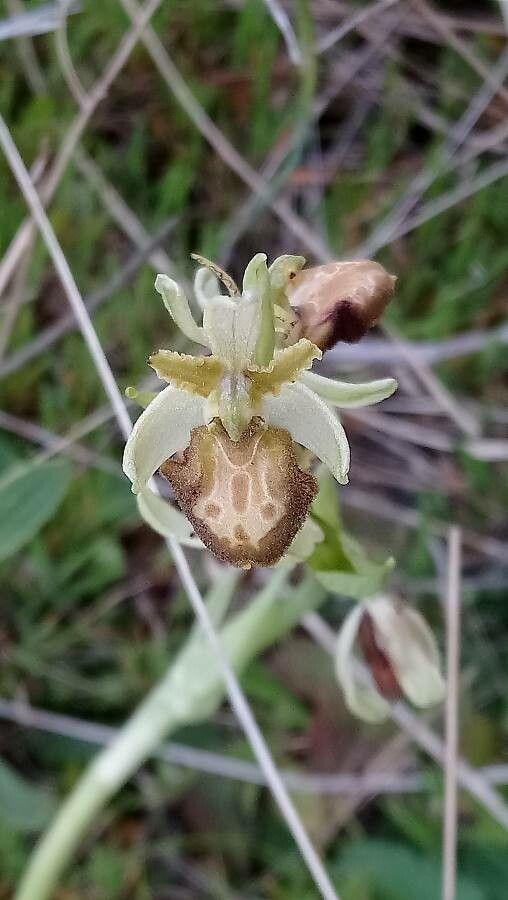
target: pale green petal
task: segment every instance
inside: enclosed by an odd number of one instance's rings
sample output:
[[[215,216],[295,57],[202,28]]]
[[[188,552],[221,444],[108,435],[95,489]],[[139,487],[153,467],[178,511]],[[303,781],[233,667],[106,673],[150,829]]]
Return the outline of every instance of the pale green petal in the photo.
[[[385,596],[374,598],[367,603],[367,608],[373,620],[378,645],[389,658],[399,684],[404,693],[413,704],[420,707],[432,706],[442,701],[445,695],[446,686],[440,670],[440,655],[434,635],[421,615],[407,604]]]
[[[216,389],[224,371],[222,364],[214,356],[194,356],[164,349],[152,354],[149,358],[148,363],[156,372],[159,378],[182,390],[205,398],[209,396],[212,391]]]
[[[222,380],[218,397],[218,415],[231,440],[238,441],[253,415],[253,410],[249,391],[245,377],[241,374],[225,375]]]
[[[194,292],[199,305],[203,310],[208,300],[213,297],[220,294],[219,282],[217,276],[208,267],[199,267],[196,273],[194,281]]]
[[[269,366],[260,370],[253,367],[249,368],[248,373],[252,383],[251,395],[254,405],[267,393],[277,394],[284,383],[293,383],[301,373],[312,365],[314,359],[319,359],[323,356],[321,350],[307,339],[303,338],[291,346],[277,351]]]
[[[252,361],[259,332],[260,320],[260,307],[257,298],[248,299],[243,297],[233,298],[223,296],[215,296],[208,300],[204,310],[203,325],[207,343],[213,354],[232,371],[241,372]]]
[[[304,446],[325,463],[339,483],[347,484],[350,459],[349,445],[343,428],[337,417],[323,401],[303,384],[297,382],[282,386],[277,396],[268,395],[263,398],[262,415],[268,424],[283,428],[289,431],[294,441]]]
[[[174,538],[180,543],[187,546],[203,548],[204,546],[198,538],[193,537],[193,527],[187,519],[174,505],[155,494],[149,487],[137,494],[137,502],[139,511],[142,517],[150,526],[154,530],[165,538]]]
[[[267,256],[263,253],[258,253],[251,260],[245,270],[243,281],[243,296],[250,299],[256,299],[260,307],[260,316],[259,331],[256,343],[254,358],[257,365],[266,367],[272,360],[275,348],[275,325],[274,308],[270,280],[267,265]]]
[[[156,276],[155,287],[162,297],[164,305],[178,327],[189,339],[197,343],[206,344],[203,329],[197,325],[192,315],[188,301],[182,289],[174,280],[163,274],[160,274]]]
[[[276,333],[282,335],[282,344],[288,339],[294,327],[298,323],[298,318],[290,306],[286,288],[291,280],[306,263],[305,257],[292,255],[284,255],[277,258],[269,268],[269,275],[271,290],[271,296],[275,318],[275,327]]]
[[[268,276],[267,257],[266,253],[257,253],[250,261],[245,270],[242,285],[242,292],[243,296],[254,296],[259,297],[264,288],[265,284],[269,282]]]
[[[295,274],[305,265],[306,261],[303,256],[285,254],[275,259],[269,268],[270,281],[274,289],[279,290],[283,290],[293,274]]]
[[[136,388],[132,386],[126,388],[125,395],[128,399],[136,403],[144,409],[153,401],[159,392],[149,391],[140,391]]]
[[[190,444],[190,430],[206,423],[205,416],[205,404],[203,399],[170,386],[159,393],[137,420],[126,444],[123,460],[123,470],[132,482],[134,494],[143,490],[151,477],[165,460],[175,453],[184,449]]]
[[[342,408],[354,408],[368,406],[379,402],[391,396],[397,388],[397,381],[392,378],[381,379],[359,384],[345,382],[321,376],[313,372],[303,372],[300,380],[327,402]]]
[[[324,533],[318,524],[310,517],[308,517],[288,548],[286,556],[302,561],[306,560],[313,552],[317,544],[321,542],[324,538]]]
[[[361,619],[364,613],[364,605],[358,604],[352,610],[345,619],[338,636],[335,655],[335,669],[337,678],[344,694],[344,699],[347,706],[352,713],[367,722],[378,723],[385,721],[389,714],[389,705],[371,685],[362,682],[358,674],[358,663],[355,656],[355,644]]]

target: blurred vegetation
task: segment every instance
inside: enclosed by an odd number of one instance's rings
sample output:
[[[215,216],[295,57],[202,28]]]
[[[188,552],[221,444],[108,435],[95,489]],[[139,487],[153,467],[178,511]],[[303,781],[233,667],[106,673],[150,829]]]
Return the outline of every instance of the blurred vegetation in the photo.
[[[118,465],[122,446],[111,419],[84,438],[95,462],[41,460],[29,441],[0,430],[0,574],[2,596],[0,695],[28,699],[34,706],[113,725],[122,723],[167,665],[190,627],[191,617],[170,560],[159,539],[140,523],[129,487]],[[286,195],[339,256],[345,256],[381,222],[421,167],[436,159],[444,137],[419,116],[419,95],[445,122],[459,118],[481,81],[443,38],[400,37],[396,52],[374,65],[373,99],[341,165],[330,174],[326,159],[365,91],[353,82],[313,121],[308,91],[325,92],[344,46],[318,61],[316,75],[290,67],[279,33],[262,0],[233,3],[166,0],[152,23],[192,90],[218,126],[256,169],[291,134],[296,140],[285,171]],[[264,789],[153,762],[124,789],[100,821],[58,895],[61,900],[142,900],[186,897],[308,899],[316,895],[293,844]],[[140,44],[92,118],[82,145],[152,235],[172,215],[179,219],[164,248],[188,276],[191,249],[219,259],[236,215],[250,194],[209,147],[166,88]],[[387,320],[408,338],[433,342],[462,331],[497,328],[507,315],[508,206],[506,180],[492,184],[383,249],[377,258],[399,276],[398,293]],[[347,815],[342,797],[298,796],[304,821],[323,850],[344,900],[432,900],[440,896],[441,780],[429,762],[409,752],[408,760],[426,771],[425,791],[413,796],[381,797]],[[360,770],[393,732],[393,726],[360,729],[344,710],[328,661],[299,631],[248,669],[243,682],[279,765],[313,771]],[[415,599],[435,626],[441,622],[429,522],[456,517],[466,526],[501,538],[508,497],[507,470],[469,456],[458,437],[456,453],[427,455],[435,467],[434,481],[410,489],[392,483],[403,463],[392,457],[387,495],[420,511],[418,530],[366,519],[360,512],[344,511],[348,527],[380,561],[392,554],[399,558],[395,586]],[[0,737],[0,898],[9,898],[34,840],[95,750],[85,743],[3,722]],[[468,563],[464,619],[463,751],[475,765],[500,761],[508,730],[506,568],[492,561],[492,582],[481,585],[490,563],[473,553]],[[0,408],[61,436],[107,402],[82,340],[75,331],[0,382]],[[0,43],[0,106],[28,165],[43,151],[53,155],[77,110],[59,69],[51,35],[33,42],[48,89],[34,95],[13,41]],[[52,221],[81,290],[86,295],[107,283],[135,252],[76,165],[69,166],[50,208]],[[172,342],[171,323],[153,290],[153,271],[146,263],[94,313],[94,323],[122,389],[145,378],[148,351]],[[460,804],[460,900],[502,900],[508,881],[508,837],[464,795]],[[459,400],[468,396],[486,424],[507,399],[507,349],[490,340],[480,353],[444,362],[436,371]],[[100,73],[124,34],[127,20],[117,0],[106,0],[69,18],[71,56],[86,88]],[[26,273],[23,297],[4,359],[68,311],[60,286],[38,239]],[[255,250],[303,252],[271,213],[259,209],[234,247],[229,269],[236,277]],[[250,759],[248,748],[227,707],[210,722],[185,729],[176,740]],[[352,422],[353,481],[370,490],[382,490],[385,452]],[[0,254],[4,253],[26,212],[3,157],[0,161]],[[504,46],[501,36],[480,30],[466,33],[469,44],[489,67]],[[313,20],[322,34],[330,3],[294,4],[300,36]],[[463,169],[437,177],[426,197],[439,197],[465,177]],[[498,125],[507,111],[497,96],[481,118],[484,129]],[[325,612],[332,625],[341,623],[346,602],[331,594]],[[211,576],[207,562],[194,553],[194,572],[203,587]],[[495,21],[496,4],[467,4],[488,21]],[[362,483],[361,465],[375,459],[377,481]],[[365,39],[353,34],[346,40],[347,52],[361,51]],[[238,603],[243,603],[253,580],[244,577]],[[452,14],[466,4],[439,4]]]

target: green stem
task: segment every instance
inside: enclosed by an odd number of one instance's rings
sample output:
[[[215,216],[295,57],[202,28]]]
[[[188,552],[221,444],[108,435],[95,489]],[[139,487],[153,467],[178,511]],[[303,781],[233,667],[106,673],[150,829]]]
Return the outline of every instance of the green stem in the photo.
[[[214,713],[224,696],[224,687],[215,658],[200,632],[193,631],[180,654],[117,736],[90,764],[34,852],[16,893],[15,900],[46,900],[51,894],[86,830],[111,798],[166,737],[182,725],[208,717]],[[297,588],[291,589],[286,585],[287,571],[281,569],[273,576],[268,584],[254,599],[223,628],[221,636],[226,653],[236,671],[242,671],[248,663],[264,649],[289,631],[302,614],[318,607],[326,594],[310,575]],[[225,593],[233,591],[238,575],[234,570],[224,576],[222,586]],[[281,596],[285,592],[291,596]]]

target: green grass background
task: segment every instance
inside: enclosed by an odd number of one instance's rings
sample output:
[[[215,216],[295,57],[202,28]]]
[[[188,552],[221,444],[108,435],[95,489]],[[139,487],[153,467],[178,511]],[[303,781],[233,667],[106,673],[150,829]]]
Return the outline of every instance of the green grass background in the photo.
[[[64,459],[33,467],[34,445],[0,430],[0,479],[27,462],[23,485],[8,498],[0,526],[0,578],[2,590],[0,695],[29,699],[34,706],[110,724],[121,724],[163,671],[187,633],[192,619],[169,557],[158,538],[140,523],[126,479]],[[315,894],[304,867],[265,790],[152,762],[124,789],[94,828],[58,894],[59,900],[139,900],[194,897],[310,900]],[[138,45],[85,133],[83,145],[151,234],[172,214],[180,218],[164,247],[190,277],[190,250],[218,258],[236,212],[250,194],[207,145],[162,82],[143,48]],[[255,168],[300,121],[305,140],[293,162],[302,178],[319,172],[320,160],[358,100],[353,85],[315,124],[305,127],[312,73],[305,84],[287,63],[280,36],[262,0],[237,4],[166,0],[152,23],[192,89],[219,127]],[[383,82],[346,162],[320,190],[300,189],[294,177],[289,191],[339,258],[373,231],[421,167],[437,157],[443,138],[422,125],[407,89],[423,86],[435,111],[448,121],[457,119],[481,81],[448,45],[407,40],[379,72]],[[388,319],[405,337],[438,341],[459,332],[500,326],[507,314],[508,194],[506,180],[486,188],[382,251],[377,258],[400,278]],[[428,779],[421,795],[377,798],[339,826],[342,798],[298,797],[300,812],[322,850],[344,900],[431,900],[440,896],[441,773],[416,756]],[[328,661],[297,631],[248,670],[243,683],[279,764],[313,770],[341,764],[350,772],[392,735],[393,727],[360,727],[344,710]],[[393,551],[399,559],[398,584],[407,594],[411,585],[426,616],[441,629],[436,587],[418,588],[436,574],[428,546],[430,518],[458,519],[466,526],[501,537],[508,498],[507,469],[473,459],[459,447],[445,459],[435,454],[436,482],[414,492],[411,501],[421,514],[417,531],[373,525],[350,513],[351,528],[380,556]],[[10,897],[34,840],[94,752],[87,744],[2,722],[0,732],[0,899]],[[493,587],[465,591],[462,709],[463,751],[477,765],[502,761],[508,723],[506,692],[507,636],[506,569],[493,562]],[[74,332],[0,383],[0,408],[61,435],[107,401],[80,335]],[[50,218],[81,290],[85,295],[106,283],[134,251],[78,169],[71,164],[50,207]],[[52,154],[76,112],[63,80],[50,36],[34,41],[48,91],[33,95],[12,42],[0,43],[0,107],[28,165],[45,145]],[[154,291],[152,269],[146,264],[94,314],[94,323],[122,389],[146,377],[146,357],[153,347],[174,341],[171,323]],[[508,836],[465,796],[460,797],[459,900],[503,900],[508,882]],[[117,0],[104,0],[71,17],[68,31],[72,57],[86,87],[91,85],[115,49],[127,25]],[[456,396],[475,400],[482,421],[507,400],[507,349],[493,341],[478,354],[441,365],[436,371]],[[23,346],[66,311],[66,300],[40,241],[36,242],[27,273],[26,294],[6,355]],[[256,250],[302,252],[269,213],[259,210],[235,248],[229,268],[236,278]],[[212,721],[188,728],[175,739],[250,759],[247,745],[227,706]],[[0,254],[4,253],[26,212],[4,160],[0,157]],[[86,437],[87,446],[118,463],[123,446],[112,421]],[[488,66],[505,46],[501,37],[479,34],[468,39]],[[295,5],[301,34],[320,21],[313,6]],[[456,173],[437,178],[426,198],[438,196],[458,183]],[[325,609],[330,622],[340,624],[346,605],[332,596]],[[493,101],[483,124],[493,126],[507,110]],[[313,94],[323,87],[329,61],[319,60]],[[204,562],[195,559],[195,575],[203,588],[209,579]],[[494,18],[496,5],[483,3],[481,14]],[[485,565],[473,558],[471,573]]]

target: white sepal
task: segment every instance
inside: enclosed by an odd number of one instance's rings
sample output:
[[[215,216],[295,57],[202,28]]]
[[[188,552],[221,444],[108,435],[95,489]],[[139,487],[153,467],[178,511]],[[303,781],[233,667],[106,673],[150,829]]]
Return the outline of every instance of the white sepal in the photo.
[[[125,446],[123,461],[124,472],[131,479],[133,492],[137,493],[145,488],[146,484],[162,463],[173,454],[186,448],[190,442],[190,433],[193,428],[206,424],[205,403],[202,398],[178,389],[170,385],[158,394],[137,420]]]
[[[142,517],[150,526],[154,530],[165,538],[173,538],[183,545],[192,547],[203,548],[204,546],[200,540],[193,536],[193,529],[187,518],[170,502],[160,497],[147,487],[136,496],[139,511]]]
[[[220,294],[219,280],[215,274],[208,268],[204,266],[197,269],[194,280],[194,292],[198,303],[201,309],[204,309],[208,300],[212,297]]]
[[[286,429],[291,435],[294,441],[306,447],[328,467],[339,483],[346,484],[350,461],[349,445],[343,428],[337,417],[319,397],[302,383],[298,382],[292,384],[283,384],[277,396],[267,395],[262,400],[262,415],[268,424]]]
[[[442,701],[445,695],[446,686],[440,670],[440,655],[434,635],[422,616],[415,610],[405,603],[393,601],[390,597],[380,596],[368,602],[367,608],[374,624],[377,643],[389,659],[402,691],[415,706],[426,707],[434,705]]]
[[[358,663],[355,653],[355,644],[360,623],[365,610],[363,604],[358,604],[353,608],[344,621],[339,633],[336,646],[335,661],[336,674],[343,691],[346,705],[352,713],[365,721],[372,723],[380,723],[387,719],[389,712],[389,705],[371,685],[365,680],[365,684],[358,671]]]
[[[259,297],[269,285],[269,280],[267,264],[267,257],[265,253],[257,253],[250,261],[245,270],[242,285],[242,295],[247,298],[254,297]]]
[[[205,339],[213,354],[232,371],[241,372],[252,360],[260,328],[260,306],[257,298],[231,297],[217,295],[207,299],[203,317],[203,327],[205,334]]]
[[[192,315],[187,297],[178,283],[165,274],[158,274],[155,283],[155,288],[161,295],[165,307],[170,314],[178,328],[191,340],[197,343],[205,344],[203,328],[197,325]]]
[[[300,377],[301,381],[328,403],[343,408],[357,408],[375,404],[391,396],[397,388],[397,381],[392,378],[381,379],[359,384],[340,381],[321,376],[313,372],[305,371]]]

